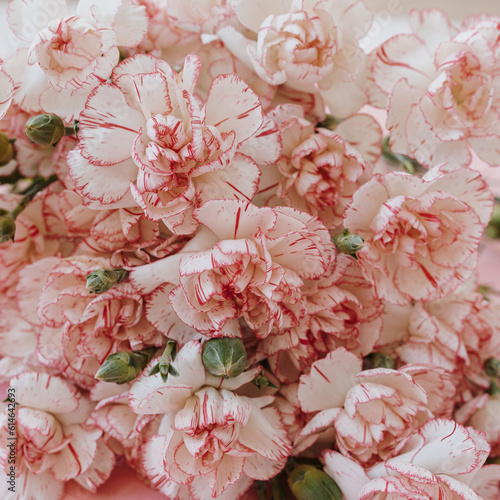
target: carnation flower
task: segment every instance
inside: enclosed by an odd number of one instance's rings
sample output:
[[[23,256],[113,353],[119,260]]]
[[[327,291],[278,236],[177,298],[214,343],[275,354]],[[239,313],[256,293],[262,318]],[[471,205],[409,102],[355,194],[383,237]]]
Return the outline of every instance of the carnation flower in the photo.
[[[361,150],[372,162],[378,158],[376,152],[381,140],[380,128],[369,115],[357,115],[343,122],[334,131],[324,128],[315,128],[313,124],[304,118],[304,111],[296,106],[282,105],[269,114],[277,123],[280,130],[283,147],[281,155],[276,164],[280,174],[279,184],[275,194],[279,198],[285,200],[287,205],[318,216],[328,229],[334,230],[341,226],[345,209],[352,199],[353,194],[360,185],[368,180],[371,174],[371,167],[360,152]],[[351,145],[350,141],[356,144],[359,151]],[[269,196],[275,193],[267,191]]]
[[[459,30],[451,24],[444,12],[433,9],[421,11],[411,11],[410,22],[414,34],[398,34],[382,44],[373,54],[372,77],[376,85],[371,90],[374,102],[383,107],[390,95],[388,122],[392,150],[409,155],[424,165],[431,166],[447,162],[455,167],[468,165],[471,160],[470,148],[474,150],[480,158],[491,165],[500,165],[500,153],[495,146],[500,134],[497,117],[500,110],[499,82],[500,78],[500,58],[495,48],[500,33],[498,17],[474,16],[466,19]]]
[[[43,111],[57,114],[69,121],[78,116],[89,94],[94,87],[109,77],[113,68],[119,61],[119,46],[131,47],[139,44],[147,29],[147,19],[144,8],[126,0],[104,3],[79,1],[76,15],[70,15],[65,0],[58,1],[48,10],[42,0],[12,0],[7,10],[9,25],[21,46],[4,65],[5,70],[15,82],[14,100],[23,110],[36,112]]]
[[[324,275],[315,280],[307,280],[302,290],[305,312],[298,323],[282,331],[274,328],[268,337],[261,340],[258,345],[258,350],[266,354],[277,377],[284,381],[298,380],[301,373],[308,373],[314,361],[320,359],[338,347],[343,346],[353,353],[364,356],[372,352],[377,341],[382,327],[383,304],[376,295],[373,285],[363,276],[361,267],[358,262],[351,257],[339,253],[335,262]]]
[[[395,457],[364,470],[355,462],[333,451],[326,451],[323,456],[326,471],[339,485],[346,500],[397,500],[402,498],[428,500],[442,498],[457,500],[481,500],[479,496],[471,487],[475,478],[480,476],[489,481],[500,472],[500,466],[485,466],[494,468],[483,472],[482,467],[489,453],[489,447],[482,434],[471,427],[464,427],[450,420],[429,420],[419,431],[410,438]],[[491,500],[496,498],[494,489],[490,489],[491,496],[485,497]]]
[[[489,387],[489,378],[484,372],[483,364],[489,357],[500,357],[500,310],[498,301],[486,301],[481,294],[470,290],[468,282],[460,287],[452,294],[442,299],[426,302],[417,302],[413,305],[387,308],[384,318],[384,327],[379,345],[393,352],[405,363],[425,362],[440,366],[451,372],[456,385],[461,389],[456,393],[464,402],[479,391]]]
[[[122,350],[139,350],[147,346],[162,344],[162,336],[156,332],[144,316],[142,296],[127,282],[123,282],[107,291],[98,295],[90,294],[86,286],[86,275],[98,269],[111,269],[109,261],[102,258],[80,257],[61,259],[53,257],[39,261],[31,266],[24,268],[17,291],[20,298],[20,308],[30,322],[39,327],[37,353],[40,360],[44,365],[53,366],[85,388],[91,387],[95,382],[94,375],[109,354]]]
[[[57,500],[63,499],[64,483],[73,479],[86,489],[93,491],[108,478],[114,466],[114,455],[100,438],[102,432],[94,426],[87,425],[87,420],[94,405],[81,392],[61,378],[44,373],[26,372],[13,378],[10,382],[11,395],[17,404],[14,410],[8,410],[14,403],[7,403],[0,418],[0,433],[3,443],[10,443],[13,435],[16,439],[15,495],[11,494],[7,480],[2,481],[0,491],[4,499],[45,497]],[[0,452],[0,463],[6,475],[11,469],[9,458],[10,448],[6,444]],[[16,413],[16,426],[9,424],[9,413]]]
[[[261,107],[257,97],[242,80],[235,76],[223,75],[215,79],[210,88],[205,106],[201,108],[193,95],[199,72],[200,59],[189,55],[181,74],[177,75],[165,62],[148,56],[139,55],[128,59],[115,68],[112,77],[114,83],[100,85],[91,95],[81,116],[79,149],[72,152],[68,158],[71,176],[77,189],[89,205],[95,207],[134,207],[137,203],[151,220],[162,220],[170,230],[178,234],[191,234],[197,226],[191,212],[206,200],[214,198],[251,198],[257,189],[260,172],[255,162],[245,154],[242,144],[256,132],[263,123]],[[224,98],[226,106],[219,106]],[[101,115],[104,107],[106,116]]]
[[[403,442],[429,419],[433,417],[432,411],[435,407],[439,411],[445,400],[454,394],[454,389],[449,376],[445,371],[428,364],[427,369],[435,372],[433,378],[429,377],[422,387],[412,376],[411,366],[405,370],[396,370],[381,368],[362,371],[362,361],[353,354],[340,347],[330,353],[324,358],[313,363],[310,373],[301,375],[298,390],[298,399],[303,411],[310,413],[318,411],[302,430],[298,436],[317,435],[331,426],[335,428],[336,443],[343,454],[349,454],[362,463],[369,465],[395,455],[399,443]],[[424,388],[426,386],[434,395],[431,403]],[[436,395],[438,387],[442,392],[440,396]],[[420,367],[414,372],[419,376]]]
[[[190,341],[179,351],[175,363],[179,377],[169,377],[165,383],[159,374],[149,378],[146,374],[140,376],[130,389],[129,400],[130,408],[137,414],[155,414],[163,416],[157,434],[145,443],[143,451],[143,467],[152,483],[167,495],[171,483],[190,485],[191,493],[196,478],[204,479],[205,489],[209,488],[213,497],[221,494],[231,485],[235,484],[234,499],[239,496],[252,484],[247,478],[264,480],[274,476],[283,468],[291,449],[277,409],[268,406],[274,398],[267,396],[252,398],[237,395],[234,391],[257,376],[260,368],[248,371],[232,379],[223,379],[207,374],[202,363],[202,345],[196,341]]]
[[[170,293],[170,301],[175,312],[183,322],[203,334],[219,336],[223,333],[230,336],[239,335],[239,318],[243,318],[258,337],[265,337],[275,325],[278,329],[286,328],[287,316],[301,300],[301,289],[306,279],[314,279],[323,274],[334,258],[334,248],[328,233],[318,219],[293,209],[284,207],[259,208],[247,202],[232,200],[215,200],[207,203],[194,212],[194,217],[206,229],[194,238],[189,245],[191,251],[180,257],[178,264],[168,262],[153,264],[148,277],[147,268],[130,275],[136,286],[144,286],[153,289],[168,281],[163,276],[173,275],[172,266],[178,265],[178,287],[174,288],[159,288],[147,298],[147,316],[156,325],[165,312],[166,293]],[[167,331],[170,325],[162,324],[161,331]],[[156,274],[159,283],[151,286]]]
[[[407,174],[395,172],[382,175],[378,174],[356,191],[344,218],[344,226],[365,240],[363,249],[358,252],[359,260],[368,278],[374,285],[380,297],[394,304],[404,304],[414,300],[427,300],[441,297],[452,292],[461,283],[471,276],[477,261],[477,250],[484,227],[488,223],[492,208],[492,195],[478,172],[466,169],[455,171],[433,170],[421,179]]]
[[[344,118],[356,112],[367,101],[364,85],[365,55],[358,42],[369,31],[372,15],[361,1],[342,1],[338,2],[301,0],[297,2],[273,0],[258,3],[258,8],[242,0],[233,2],[234,11],[243,28],[239,31],[231,27],[220,29],[218,35],[235,55],[249,66],[266,82],[273,85],[285,84],[293,90],[320,93],[334,115],[340,118]]]

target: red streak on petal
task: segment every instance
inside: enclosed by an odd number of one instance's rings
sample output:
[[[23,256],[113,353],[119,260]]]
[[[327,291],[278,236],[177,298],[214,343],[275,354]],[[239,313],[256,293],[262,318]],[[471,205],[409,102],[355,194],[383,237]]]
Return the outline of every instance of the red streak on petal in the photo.
[[[424,266],[420,263],[418,263],[419,266],[424,273],[426,277],[433,286],[435,288],[437,288],[439,286],[433,277]]]
[[[238,210],[236,216],[235,226],[234,237],[235,241],[237,238],[237,233],[239,225],[240,218],[241,212],[241,208],[238,208]]]
[[[449,437],[453,435],[456,430],[457,426],[457,422],[454,422],[454,426],[453,430],[450,434],[446,436],[441,439],[441,442],[448,438]]]
[[[317,366],[314,366],[314,368],[326,381],[330,383],[331,382],[326,375],[319,370]]]

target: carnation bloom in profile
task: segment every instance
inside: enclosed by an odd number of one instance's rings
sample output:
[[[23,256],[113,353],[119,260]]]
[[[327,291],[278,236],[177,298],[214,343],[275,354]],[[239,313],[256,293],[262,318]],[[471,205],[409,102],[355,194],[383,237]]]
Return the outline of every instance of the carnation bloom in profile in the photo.
[[[280,176],[276,196],[290,206],[318,216],[329,230],[334,230],[341,226],[344,213],[354,193],[371,175],[371,163],[375,163],[382,138],[380,128],[373,118],[367,115],[358,114],[343,121],[333,130],[317,126],[306,119],[302,108],[292,105],[281,105],[269,113],[270,117],[275,120],[280,130],[283,147],[281,155],[276,164]],[[274,195],[273,191],[266,190],[267,195]],[[272,167],[266,167],[264,173]],[[357,145],[352,147],[351,142]]]
[[[382,44],[372,55],[371,77],[375,84],[371,89],[373,103],[383,108],[388,106],[388,125],[392,150],[409,155],[424,165],[431,166],[446,162],[456,167],[469,165],[471,159],[469,148],[474,150],[480,158],[491,165],[500,165],[500,151],[497,146],[500,135],[498,116],[500,109],[500,56],[497,49],[498,38],[500,34],[499,18],[483,16],[472,16],[466,19],[459,28],[452,25],[445,13],[437,9],[411,12],[409,19],[413,33],[396,35]]]
[[[182,72],[178,74],[165,62],[152,56],[138,55],[127,59],[115,68],[112,75],[112,84],[105,83],[96,88],[89,98],[80,119],[79,146],[68,157],[71,178],[87,204],[94,208],[140,206],[148,218],[163,221],[170,230],[178,234],[191,234],[198,226],[191,213],[205,201],[215,198],[251,199],[257,189],[260,171],[253,158],[267,158],[262,161],[273,162],[279,152],[277,137],[273,146],[263,141],[259,154],[259,142],[249,144],[251,158],[245,154],[245,142],[256,133],[263,123],[262,109],[258,98],[244,82],[235,75],[221,75],[215,79],[210,87],[205,105],[201,107],[194,95],[200,69],[200,59],[196,56],[187,56]]]
[[[147,370],[134,382],[129,394],[130,408],[136,413],[143,415],[157,415],[161,417],[158,433],[146,442],[143,448],[143,467],[152,483],[167,495],[172,483],[189,485],[193,497],[198,498],[192,491],[200,488],[200,482],[205,485],[202,498],[217,497],[233,484],[233,498],[238,498],[250,485],[253,479],[266,480],[274,476],[282,469],[291,450],[291,446],[277,409],[269,406],[274,398],[270,396],[251,398],[235,394],[238,388],[254,379],[260,371],[261,367],[249,370],[234,378],[224,379],[210,375],[206,372],[202,362],[202,345],[197,341],[190,341],[179,351],[174,364],[179,373],[179,377],[169,377],[165,383],[159,374],[148,378]]]
[[[275,0],[252,2],[237,0],[232,3],[237,19],[241,23],[240,32],[230,26],[219,30],[218,34],[230,50],[248,66],[252,68],[263,81],[276,86],[284,84],[294,90],[319,93],[336,117],[344,118],[356,112],[366,101],[365,80],[366,57],[358,42],[369,32],[372,15],[362,1],[300,0]]]
[[[365,239],[364,246],[357,254],[367,276],[374,285],[380,297],[393,304],[405,304],[413,300],[428,300],[441,297],[450,293],[461,283],[470,277],[477,264],[477,250],[484,228],[489,221],[492,209],[492,195],[479,173],[469,169],[462,169],[450,172],[443,169],[433,169],[422,178],[399,172],[376,175],[356,191],[344,217],[344,227]]]
[[[106,481],[114,466],[114,454],[101,439],[102,430],[87,423],[93,404],[77,389],[61,378],[44,373],[26,372],[13,378],[10,382],[10,395],[17,403],[14,410],[9,410],[9,406],[4,403],[4,410],[0,417],[0,436],[3,443],[9,443],[12,437],[16,438],[15,493],[8,489],[9,485],[7,480],[1,481],[0,490],[2,498],[7,500],[41,498],[60,500],[63,496],[65,482],[73,479],[86,489],[95,492],[97,487]],[[6,445],[0,450],[0,465],[6,475],[11,469],[9,458],[10,448]],[[15,426],[9,423],[10,413],[14,413],[16,420]]]
[[[455,419],[462,424],[470,425],[479,430],[484,432],[487,440],[491,447],[491,455],[497,458],[500,454],[500,393],[497,392],[492,394],[485,393],[474,398],[458,409],[455,415]]]
[[[298,390],[298,400],[303,411],[309,413],[317,412],[301,431],[299,436],[317,435],[331,427],[335,429],[336,443],[342,453],[355,457],[359,462],[370,465],[378,461],[387,459],[395,454],[399,444],[403,442],[430,418],[451,408],[447,401],[455,392],[449,376],[445,371],[432,365],[409,365],[400,370],[381,368],[362,371],[362,360],[342,347],[331,352],[324,358],[313,363],[310,373],[301,375]],[[423,375],[426,370],[431,373],[427,376]]]
[[[139,350],[152,345],[160,346],[163,342],[163,336],[157,332],[144,316],[142,296],[127,282],[123,282],[100,294],[91,294],[86,286],[86,276],[97,269],[112,269],[108,259],[82,256],[65,259],[59,259],[55,257],[44,259],[24,268],[17,289],[21,311],[30,322],[38,327],[37,355],[42,364],[56,368],[67,377],[75,381],[83,387],[88,388],[95,384],[94,375],[109,354],[117,351],[130,350]]]
[[[239,335],[240,327],[239,319],[243,318],[258,337],[265,337],[274,326],[278,329],[286,328],[288,312],[301,302],[301,289],[305,280],[317,278],[325,272],[335,256],[329,233],[317,218],[287,207],[261,208],[247,202],[235,200],[212,200],[194,212],[194,217],[204,227],[190,242],[184,255],[178,254],[171,259],[154,263],[132,272],[131,279],[138,288],[156,290],[146,298],[148,319],[166,334],[170,326],[164,320],[169,295],[171,304],[179,318],[189,326],[206,335]],[[178,270],[174,289],[164,286],[176,265]]]
[[[337,482],[346,500],[399,500],[403,498],[425,500],[445,499],[450,500],[496,500],[498,493],[498,488],[491,487],[500,474],[500,465],[483,465],[491,450],[484,438],[484,434],[471,427],[464,427],[451,420],[435,419],[429,421],[406,442],[395,457],[364,470],[358,463],[333,451],[328,450],[323,455],[325,470]]]
[[[56,0],[49,6],[42,0],[12,0],[7,10],[9,25],[20,47],[5,63],[5,68],[16,84],[14,100],[23,110],[37,112],[42,111],[55,113],[69,121],[78,116],[90,92],[95,86],[109,78],[112,70],[119,60],[119,46],[132,47],[140,42],[147,30],[147,18],[144,7],[136,5],[129,0],[115,0],[107,2],[79,1],[76,15],[70,15],[66,0]]]

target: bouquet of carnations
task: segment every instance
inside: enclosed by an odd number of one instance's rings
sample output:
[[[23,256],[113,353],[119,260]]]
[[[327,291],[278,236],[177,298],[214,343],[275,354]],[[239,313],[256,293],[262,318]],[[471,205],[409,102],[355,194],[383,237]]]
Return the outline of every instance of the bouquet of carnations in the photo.
[[[478,246],[495,207],[493,195],[471,160],[500,166],[500,18],[476,15],[455,26],[440,9],[411,12],[409,32],[392,37],[368,51],[374,17],[361,0],[83,0],[69,7],[64,0],[10,0],[7,9],[11,53],[0,65],[0,356],[0,379],[8,385],[0,427],[1,499],[60,500],[69,481],[93,493],[107,480],[120,456],[144,482],[170,499],[427,500],[500,499],[500,305],[478,284]],[[387,114],[381,124],[374,118],[374,106]]]

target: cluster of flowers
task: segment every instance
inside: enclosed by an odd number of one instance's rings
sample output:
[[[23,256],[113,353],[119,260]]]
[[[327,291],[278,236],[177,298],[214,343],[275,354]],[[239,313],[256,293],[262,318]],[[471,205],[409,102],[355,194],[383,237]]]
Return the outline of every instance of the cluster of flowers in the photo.
[[[476,275],[478,247],[493,210],[494,198],[479,173],[469,167],[473,152],[490,166],[500,165],[500,18],[473,16],[457,28],[440,10],[414,11],[410,17],[412,33],[394,36],[370,53],[364,49],[374,18],[361,0],[80,0],[73,13],[63,0],[10,0],[7,11],[13,53],[0,65],[0,307],[0,376],[15,395],[16,486],[0,480],[0,498],[60,500],[69,480],[93,492],[110,477],[117,456],[123,457],[139,478],[172,500],[238,499],[248,495],[345,500],[442,499],[498,499],[500,494],[500,304],[480,294]],[[367,104],[387,110],[388,140],[374,117],[359,111]],[[6,402],[0,425],[2,444],[13,434]],[[7,474],[11,469],[8,446],[1,445],[0,464]]]

